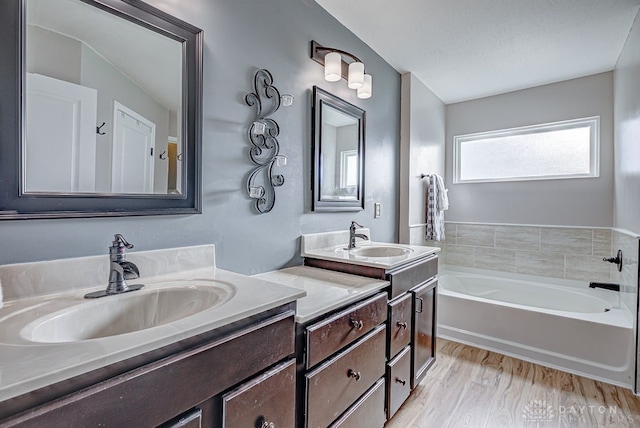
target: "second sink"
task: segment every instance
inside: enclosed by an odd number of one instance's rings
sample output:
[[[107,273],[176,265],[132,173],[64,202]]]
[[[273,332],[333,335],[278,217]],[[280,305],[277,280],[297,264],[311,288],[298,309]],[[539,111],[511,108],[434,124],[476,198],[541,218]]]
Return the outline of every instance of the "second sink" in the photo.
[[[406,255],[412,252],[411,249],[393,246],[367,246],[365,247],[357,248],[351,251],[352,254],[363,257],[378,258],[397,257]]]

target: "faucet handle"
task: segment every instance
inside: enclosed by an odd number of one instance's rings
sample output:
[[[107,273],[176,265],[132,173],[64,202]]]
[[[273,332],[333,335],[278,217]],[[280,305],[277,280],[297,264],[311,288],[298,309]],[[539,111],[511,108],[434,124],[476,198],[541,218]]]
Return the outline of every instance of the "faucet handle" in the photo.
[[[361,228],[365,227],[361,225],[355,221],[351,221],[351,228],[355,229],[356,225],[357,226]]]
[[[115,234],[114,236],[114,240],[112,243],[113,247],[124,247],[128,249],[130,249],[134,248],[134,245],[127,242],[125,238],[120,234]]]

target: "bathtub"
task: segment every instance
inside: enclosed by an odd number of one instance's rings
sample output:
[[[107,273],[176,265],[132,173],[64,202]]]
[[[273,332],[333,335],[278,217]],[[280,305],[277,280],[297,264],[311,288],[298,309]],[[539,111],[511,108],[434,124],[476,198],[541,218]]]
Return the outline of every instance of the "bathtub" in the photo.
[[[633,389],[635,344],[632,314],[622,303],[618,292],[589,288],[586,282],[529,277],[476,270],[461,271],[445,269],[438,276],[438,336],[554,368]]]

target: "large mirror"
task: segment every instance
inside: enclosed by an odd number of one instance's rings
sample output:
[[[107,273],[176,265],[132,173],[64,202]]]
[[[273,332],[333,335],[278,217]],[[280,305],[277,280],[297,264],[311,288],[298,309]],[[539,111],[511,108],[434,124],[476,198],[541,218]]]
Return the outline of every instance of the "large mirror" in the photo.
[[[365,131],[365,111],[319,88],[314,86],[313,91],[313,141],[314,145],[313,154],[313,211],[355,211],[364,209],[364,153]]]
[[[200,212],[200,171],[202,64],[202,31],[138,0],[23,0],[1,3],[0,56],[13,59],[0,66],[0,79],[10,81],[14,87],[3,87],[0,108],[0,132],[8,137],[0,142],[0,218],[20,218],[128,215]],[[23,106],[11,112],[7,108],[10,104]]]

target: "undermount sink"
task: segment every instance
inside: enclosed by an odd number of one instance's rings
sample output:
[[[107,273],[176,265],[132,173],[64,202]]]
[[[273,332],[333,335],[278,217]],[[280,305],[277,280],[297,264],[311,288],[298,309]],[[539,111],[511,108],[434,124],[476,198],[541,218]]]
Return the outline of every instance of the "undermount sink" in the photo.
[[[368,246],[364,247],[358,248],[351,250],[351,254],[362,257],[375,258],[380,258],[397,257],[406,255],[412,252],[412,249],[395,246]]]
[[[175,286],[137,291],[82,302],[46,315],[27,324],[19,333],[22,338],[29,341],[44,343],[56,343],[73,342],[103,338],[144,330],[177,321],[223,304],[235,294],[235,287],[229,283],[207,280],[180,281],[180,287]]]

